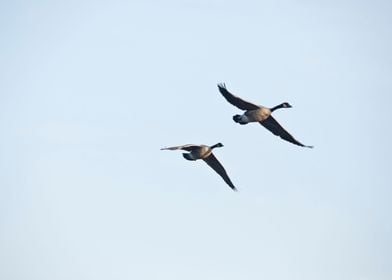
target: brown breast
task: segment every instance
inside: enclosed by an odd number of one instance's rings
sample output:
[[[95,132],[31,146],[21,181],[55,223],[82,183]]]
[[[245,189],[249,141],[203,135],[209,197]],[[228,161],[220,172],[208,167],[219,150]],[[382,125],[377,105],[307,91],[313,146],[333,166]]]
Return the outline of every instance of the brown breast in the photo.
[[[191,152],[191,153],[195,159],[202,159],[208,157],[211,153],[211,149],[207,146],[203,146],[205,145],[201,146],[197,149]]]
[[[260,108],[255,110],[252,110],[248,111],[245,113],[250,123],[251,122],[259,122],[264,120],[269,117],[271,113],[270,109],[263,107]]]

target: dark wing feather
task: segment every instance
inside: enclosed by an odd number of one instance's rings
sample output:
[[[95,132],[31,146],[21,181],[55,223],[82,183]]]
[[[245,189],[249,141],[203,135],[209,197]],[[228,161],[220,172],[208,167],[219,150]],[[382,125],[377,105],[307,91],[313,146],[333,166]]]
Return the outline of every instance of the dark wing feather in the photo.
[[[208,165],[216,171],[231,188],[235,191],[237,191],[236,187],[234,185],[231,181],[227,173],[224,168],[214,155],[211,153],[208,157],[203,159]]]
[[[270,116],[265,120],[260,122],[260,124],[261,124],[275,135],[280,137],[285,140],[296,145],[303,147],[313,148],[313,146],[308,146],[303,144],[298,141],[280,125],[272,116]]]
[[[246,101],[234,95],[227,90],[225,84],[218,84],[218,88],[220,92],[227,101],[231,104],[242,110],[254,110],[260,108],[259,106]]]
[[[198,148],[200,148],[200,146],[199,145],[189,144],[185,144],[187,145],[183,145],[171,147],[166,147],[159,149],[162,150],[181,150],[192,151]]]

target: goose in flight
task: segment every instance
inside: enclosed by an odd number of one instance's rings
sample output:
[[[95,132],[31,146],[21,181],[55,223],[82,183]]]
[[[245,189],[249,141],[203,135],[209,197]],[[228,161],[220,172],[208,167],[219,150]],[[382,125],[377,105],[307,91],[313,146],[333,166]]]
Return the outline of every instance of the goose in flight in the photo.
[[[183,153],[183,157],[188,160],[193,161],[201,159],[205,161],[211,168],[215,170],[230,187],[235,191],[238,191],[234,185],[231,181],[225,169],[211,151],[217,147],[223,147],[223,143],[218,143],[211,146],[203,145],[199,145],[189,144],[178,146],[161,148],[161,150],[184,150],[190,153]]]
[[[309,146],[303,144],[297,140],[278,123],[271,115],[275,110],[283,108],[290,108],[292,107],[289,103],[285,102],[278,105],[274,107],[270,108],[253,104],[238,97],[229,92],[226,87],[224,83],[222,83],[217,85],[220,92],[227,101],[231,104],[242,110],[245,110],[244,114],[240,115],[234,115],[233,118],[234,121],[242,125],[252,122],[258,122],[275,135],[281,137],[282,139],[294,144],[302,147],[313,148],[313,146]]]

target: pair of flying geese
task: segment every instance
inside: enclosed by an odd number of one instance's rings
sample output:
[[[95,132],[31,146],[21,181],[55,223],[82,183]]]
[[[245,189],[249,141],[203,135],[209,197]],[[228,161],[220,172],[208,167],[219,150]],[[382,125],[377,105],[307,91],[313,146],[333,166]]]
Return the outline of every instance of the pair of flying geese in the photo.
[[[283,108],[289,108],[293,107],[289,103],[285,102],[271,108],[257,105],[244,100],[234,95],[228,91],[224,83],[222,84],[218,84],[218,88],[220,92],[227,101],[238,108],[245,111],[242,115],[234,115],[233,120],[237,123],[244,125],[253,122],[258,122],[275,135],[281,137],[282,139],[294,144],[302,147],[313,148],[313,146],[308,146],[303,144],[297,140],[280,125],[271,115],[275,110]],[[218,143],[211,146],[189,144],[178,146],[162,148],[161,150],[184,150],[190,153],[183,153],[184,158],[188,160],[193,161],[200,159],[204,160],[210,167],[214,169],[233,190],[238,191],[230,179],[226,171],[222,165],[217,159],[212,152],[213,149],[217,147],[223,147],[223,143]]]

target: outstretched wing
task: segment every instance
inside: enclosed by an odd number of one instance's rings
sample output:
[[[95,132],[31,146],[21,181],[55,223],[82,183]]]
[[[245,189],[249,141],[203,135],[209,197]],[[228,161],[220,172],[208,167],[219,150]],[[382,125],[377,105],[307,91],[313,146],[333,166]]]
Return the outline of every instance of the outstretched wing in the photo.
[[[313,146],[308,146],[301,143],[297,140],[288,132],[271,116],[268,117],[268,118],[263,121],[259,122],[261,124],[275,135],[280,137],[285,140],[296,145],[303,147],[313,148]]]
[[[187,145],[183,145],[171,147],[166,147],[159,149],[162,150],[182,150],[191,151],[200,147],[199,145],[191,144],[185,144]]]
[[[246,101],[234,95],[227,90],[225,84],[223,83],[217,85],[220,92],[227,101],[231,104],[242,110],[254,110],[259,108],[259,106]]]
[[[211,153],[208,157],[203,159],[208,165],[216,171],[231,188],[235,191],[237,191],[236,187],[234,185],[231,181],[227,173],[224,168],[214,155]]]

